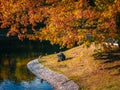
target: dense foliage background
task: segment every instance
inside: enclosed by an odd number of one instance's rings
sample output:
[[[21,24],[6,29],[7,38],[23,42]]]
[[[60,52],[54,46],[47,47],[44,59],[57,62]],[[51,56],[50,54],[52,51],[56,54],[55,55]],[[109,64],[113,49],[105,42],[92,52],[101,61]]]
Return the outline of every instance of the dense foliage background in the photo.
[[[0,31],[7,32],[7,36],[18,36],[19,39],[29,38],[31,40],[37,40],[39,39],[40,41],[47,40],[51,41],[52,44],[58,44],[64,47],[64,46],[71,47],[75,45],[79,45],[85,43],[85,44],[89,44],[92,42],[99,43],[103,43],[107,41],[105,40],[111,39],[113,42],[114,38],[119,44],[120,42],[120,0],[0,0]]]

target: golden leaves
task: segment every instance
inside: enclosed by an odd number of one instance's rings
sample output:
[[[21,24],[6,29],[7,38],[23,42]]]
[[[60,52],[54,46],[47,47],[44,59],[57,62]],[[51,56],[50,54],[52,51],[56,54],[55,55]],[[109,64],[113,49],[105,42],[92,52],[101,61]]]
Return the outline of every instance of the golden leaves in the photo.
[[[111,36],[116,37],[117,33],[116,24],[116,13],[120,11],[120,1],[118,0],[105,0],[99,1],[101,0],[96,0],[94,1],[95,5],[94,7],[90,6],[86,0],[79,0],[76,2],[73,0],[61,0],[63,1],[55,0],[9,0],[3,1],[1,0],[0,15],[1,28],[5,28],[9,27],[10,29],[8,33],[8,35],[13,35],[17,34],[20,39],[27,37],[28,38],[34,40],[38,39],[42,41],[43,40],[47,40],[51,41],[52,44],[59,44],[62,46],[73,47],[76,43],[80,44],[87,41],[86,36],[87,33],[89,33],[98,41],[103,41],[107,38]],[[43,23],[46,25],[44,26],[39,26],[39,23]],[[40,28],[36,30],[37,26]]]

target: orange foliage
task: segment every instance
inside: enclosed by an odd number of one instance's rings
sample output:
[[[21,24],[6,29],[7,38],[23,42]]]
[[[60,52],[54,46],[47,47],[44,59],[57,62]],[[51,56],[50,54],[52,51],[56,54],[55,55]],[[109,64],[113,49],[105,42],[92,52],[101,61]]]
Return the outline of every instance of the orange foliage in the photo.
[[[59,44],[64,47],[64,46],[71,47],[77,44],[81,44],[90,40],[86,38],[86,34],[89,33],[92,35],[93,39],[92,41],[101,43],[102,42],[106,41],[106,39],[111,38],[118,38],[119,41],[118,27],[116,23],[116,19],[117,13],[120,13],[120,1],[118,0],[101,0],[103,1],[97,0],[86,0],[16,0],[9,0],[3,1],[5,0],[0,0],[0,28],[9,28],[7,35],[18,35],[19,39],[29,38],[30,39],[34,40],[38,39],[42,41],[43,40],[50,40],[52,44]],[[45,25],[44,27],[40,26],[42,27],[37,28],[39,25],[39,23],[44,23]]]

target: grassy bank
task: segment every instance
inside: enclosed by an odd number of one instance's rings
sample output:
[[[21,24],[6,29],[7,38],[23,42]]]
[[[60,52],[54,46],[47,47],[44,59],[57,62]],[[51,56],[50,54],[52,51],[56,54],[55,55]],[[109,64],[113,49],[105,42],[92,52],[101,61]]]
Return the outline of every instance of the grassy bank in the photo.
[[[103,53],[95,58],[94,56],[93,56],[95,52],[94,52],[96,48],[94,47],[96,46],[92,46],[89,48],[83,48],[83,46],[80,46],[73,48],[62,53],[66,54],[67,60],[61,62],[57,62],[57,54],[55,54],[44,56],[41,58],[39,58],[39,62],[41,63],[52,70],[65,75],[66,76],[77,83],[80,87],[80,90],[119,90],[120,86],[120,61],[119,56],[120,56],[119,52],[110,54],[107,53]]]

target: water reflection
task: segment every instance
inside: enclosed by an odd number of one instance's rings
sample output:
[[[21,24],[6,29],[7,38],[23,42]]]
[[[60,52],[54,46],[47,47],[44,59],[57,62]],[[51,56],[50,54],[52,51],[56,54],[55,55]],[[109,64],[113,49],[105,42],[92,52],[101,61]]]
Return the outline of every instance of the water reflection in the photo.
[[[2,55],[2,57],[0,61],[0,90],[53,90],[51,86],[44,81],[41,80],[37,78],[28,70],[26,64],[34,57],[33,53],[32,55],[28,54],[28,56],[26,56],[23,60],[20,55],[18,56],[14,53],[13,53],[9,55],[4,54],[6,55]]]
[[[1,62],[0,67],[0,80],[7,80],[8,79],[16,82],[20,82],[22,80],[27,80],[25,81],[32,79],[33,79],[33,74],[30,72],[28,70],[26,66],[26,65],[30,60],[29,61],[30,57],[23,60],[19,57],[21,56],[17,57],[17,58],[12,55],[10,56],[6,55],[1,57],[3,58],[0,60],[1,61],[0,64]]]
[[[39,48],[40,43],[39,45],[37,42],[37,46],[35,42],[33,46],[32,43],[26,44],[27,43],[23,44],[17,42],[15,43],[14,44],[12,40],[12,46],[9,41],[9,44],[8,42],[0,44],[0,75],[0,90],[53,90],[52,86],[45,81],[43,79],[43,81],[34,76],[27,68],[26,64],[31,60],[36,58],[42,53],[43,55],[43,52],[40,51],[44,49],[42,48],[40,48],[41,46]],[[47,48],[48,49],[44,50],[44,53],[49,53],[50,52],[45,52],[49,49]],[[10,43],[10,47],[9,45]],[[18,44],[18,48],[17,46]],[[43,44],[42,46],[43,47]]]
[[[46,84],[46,81],[43,81],[41,84],[40,79],[36,78],[35,78],[31,81],[22,81],[19,83],[13,82],[15,81],[6,80],[0,84],[0,90],[53,90],[51,86],[48,84]]]

